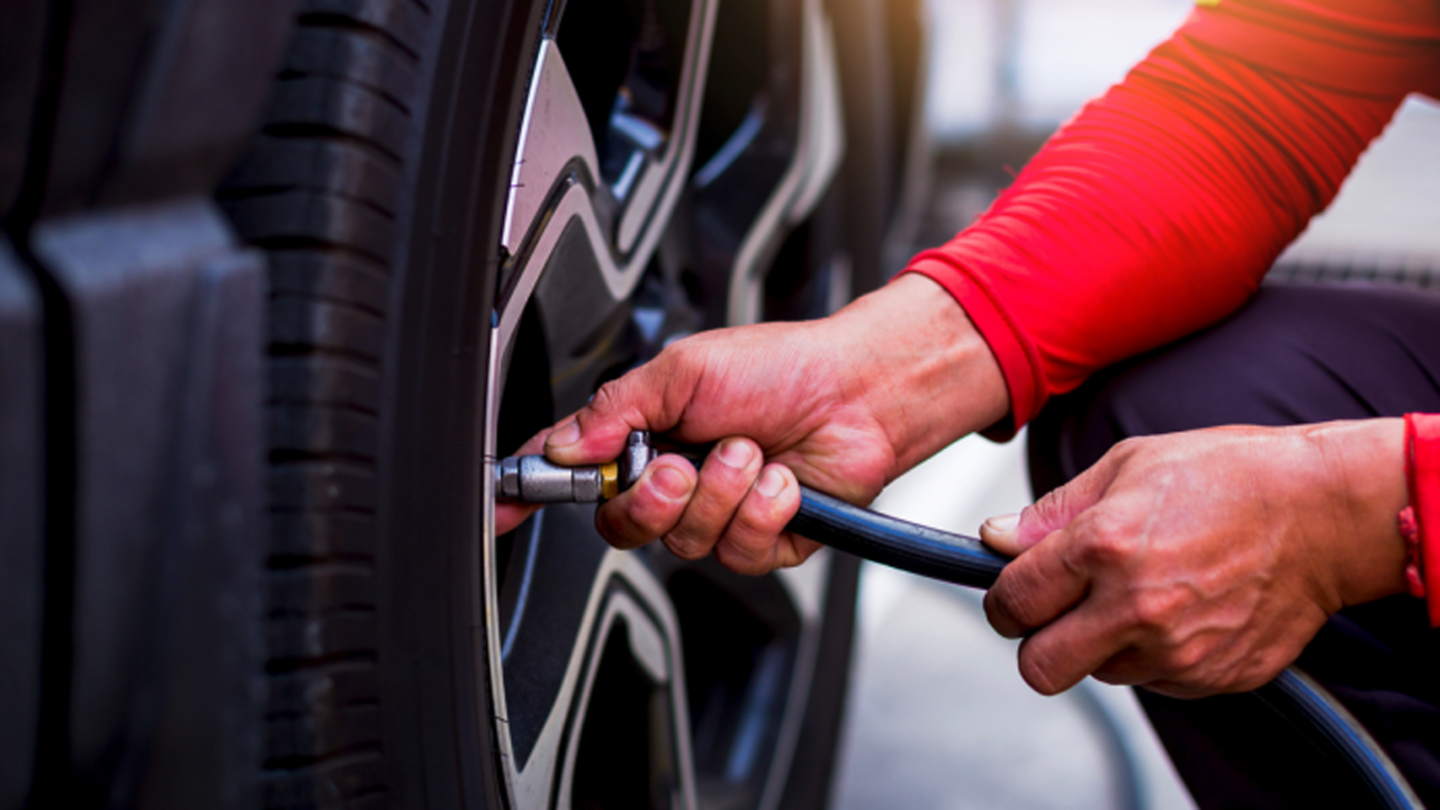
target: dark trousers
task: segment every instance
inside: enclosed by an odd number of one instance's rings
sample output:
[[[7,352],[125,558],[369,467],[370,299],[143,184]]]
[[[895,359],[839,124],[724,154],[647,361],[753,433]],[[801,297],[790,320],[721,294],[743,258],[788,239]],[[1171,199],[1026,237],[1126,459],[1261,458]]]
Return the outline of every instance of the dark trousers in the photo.
[[[1230,424],[1275,426],[1440,411],[1440,295],[1392,286],[1298,286],[1265,287],[1245,309],[1210,330],[1098,374],[1076,391],[1052,401],[1029,428],[1030,474],[1037,496],[1078,475],[1122,438]],[[1429,629],[1422,600],[1399,595],[1343,611],[1332,617],[1296,662],[1337,696],[1387,750],[1429,807],[1440,807],[1440,630]],[[1366,804],[1357,782],[1251,695],[1227,695],[1185,702],[1138,690],[1139,698],[1183,779],[1201,807],[1360,807]]]

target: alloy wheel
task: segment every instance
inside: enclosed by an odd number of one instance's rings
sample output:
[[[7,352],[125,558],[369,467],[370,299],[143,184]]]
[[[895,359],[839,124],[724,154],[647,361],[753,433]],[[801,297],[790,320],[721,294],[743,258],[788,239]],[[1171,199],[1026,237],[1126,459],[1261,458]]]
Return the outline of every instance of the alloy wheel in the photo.
[[[698,328],[755,321],[765,313],[767,271],[794,229],[820,208],[843,153],[838,80],[829,26],[818,0],[792,4],[740,1],[719,9],[713,0],[615,1],[553,10],[536,53],[503,229],[507,260],[498,275],[482,430],[486,463],[511,451],[536,430],[580,406],[600,384]],[[493,532],[493,483],[488,468],[483,476],[484,528],[476,574],[476,656],[483,656],[494,708],[494,732],[509,796],[516,807],[776,807],[804,716],[825,614],[831,555],[824,551],[802,567],[751,580],[726,572],[712,561],[685,564],[658,547],[626,553],[609,548],[595,531],[590,506],[551,506],[505,537]],[[832,250],[822,263],[825,307],[846,289],[844,257]],[[706,87],[713,71],[748,62],[751,77]]]

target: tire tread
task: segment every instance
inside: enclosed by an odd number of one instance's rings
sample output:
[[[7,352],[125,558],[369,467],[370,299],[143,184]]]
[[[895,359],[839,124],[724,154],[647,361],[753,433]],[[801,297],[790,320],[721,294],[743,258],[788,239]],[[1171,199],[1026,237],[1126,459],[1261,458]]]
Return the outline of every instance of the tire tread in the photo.
[[[300,0],[291,39],[257,135],[217,194],[240,235],[269,254],[267,417],[268,421],[270,541],[266,579],[269,700],[262,783],[264,807],[273,808],[346,808],[374,810],[387,805],[381,737],[376,619],[377,471],[385,337],[406,169],[431,24],[428,6],[411,0]]]

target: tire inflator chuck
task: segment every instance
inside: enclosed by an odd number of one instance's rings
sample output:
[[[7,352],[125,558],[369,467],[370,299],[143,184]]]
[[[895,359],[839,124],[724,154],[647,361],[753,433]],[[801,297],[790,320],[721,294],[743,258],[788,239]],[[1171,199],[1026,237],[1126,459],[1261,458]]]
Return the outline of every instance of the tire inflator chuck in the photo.
[[[915,524],[858,507],[801,485],[801,507],[786,529],[815,541],[866,560],[936,580],[982,589],[992,586],[1009,560],[986,547],[979,539]],[[1424,807],[1402,774],[1369,733],[1326,689],[1293,665],[1254,693],[1321,749],[1348,764],[1365,784],[1378,806],[1392,810]],[[623,455],[614,463],[568,468],[553,464],[541,456],[508,457],[495,466],[496,497],[528,503],[605,502],[633,484],[657,453],[646,430],[631,432]]]

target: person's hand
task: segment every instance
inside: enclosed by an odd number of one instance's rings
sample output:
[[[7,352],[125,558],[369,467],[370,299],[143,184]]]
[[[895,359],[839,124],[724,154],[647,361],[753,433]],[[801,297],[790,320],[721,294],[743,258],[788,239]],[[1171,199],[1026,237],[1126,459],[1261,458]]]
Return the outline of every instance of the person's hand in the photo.
[[[1015,516],[989,520],[981,537],[1001,554],[1014,555],[983,603],[992,627],[1008,638],[1025,637],[1018,657],[1021,674],[1035,690],[1048,695],[1068,689],[1089,674],[1107,683],[1143,686],[1178,698],[1255,689],[1292,662],[1329,616],[1340,608],[1404,591],[1405,548],[1395,518],[1406,503],[1401,420],[1379,419],[1293,428],[1222,428],[1129,440],[1116,446],[1092,468]]]
[[[819,546],[784,530],[799,507],[799,482],[854,503],[866,504],[894,477],[964,433],[992,424],[1004,415],[1009,405],[998,366],[960,307],[935,282],[912,273],[829,318],[805,323],[767,324],[703,333],[672,344],[651,362],[602,387],[587,407],[531,440],[521,453],[543,450],[552,461],[566,465],[593,464],[617,457],[630,430],[645,429],[686,445],[719,442],[697,470],[680,455],[662,455],[648,466],[635,486],[597,510],[597,528],[615,547],[633,548],[659,538],[680,558],[697,559],[711,553],[732,570],[753,575],[800,563]],[[514,504],[496,504],[497,531],[507,531],[533,510]]]

